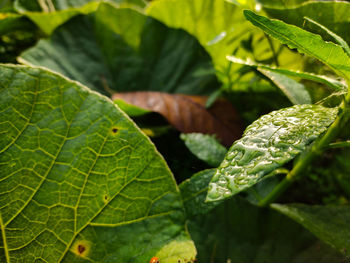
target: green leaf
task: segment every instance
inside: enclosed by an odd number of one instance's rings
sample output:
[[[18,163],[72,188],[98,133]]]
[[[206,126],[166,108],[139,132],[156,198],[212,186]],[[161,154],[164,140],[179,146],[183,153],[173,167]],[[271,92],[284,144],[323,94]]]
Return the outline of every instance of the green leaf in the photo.
[[[349,57],[350,57],[350,48],[348,44],[339,36],[330,30],[326,27],[319,23],[318,23],[310,18],[306,17],[305,18],[307,21],[312,23],[325,31],[331,36],[332,36],[335,41],[341,46]]]
[[[282,1],[278,0],[259,0],[259,4],[261,4],[259,7],[260,9],[261,7],[261,5],[265,8],[270,8],[274,7],[275,8],[279,8],[284,9],[289,7],[290,6],[294,6],[298,4],[301,4],[310,0],[286,0]]]
[[[198,262],[207,262],[272,263],[311,263],[350,262],[330,247],[316,240],[315,237],[301,226],[284,216],[275,211],[268,209],[264,209],[251,205],[240,198],[234,198],[224,202],[204,216],[200,215],[190,219],[188,223],[188,228],[195,243],[198,250]]]
[[[308,104],[312,103],[312,101],[310,95],[304,85],[282,74],[267,70],[266,69],[258,68],[258,70],[270,79],[277,85],[293,104]]]
[[[142,116],[146,114],[151,113],[151,111],[135,106],[131,104],[126,103],[124,100],[120,99],[116,99],[115,98],[114,103],[117,104],[120,109],[125,112],[128,116],[133,117]]]
[[[183,29],[197,38],[200,44],[204,47],[211,57],[219,79],[225,84],[229,85],[229,89],[233,88],[242,90],[243,85],[238,85],[236,79],[240,77],[240,81],[251,81],[251,76],[246,76],[242,77],[239,71],[241,67],[228,62],[226,58],[227,55],[234,55],[240,57],[250,57],[260,61],[270,61],[274,59],[275,54],[271,47],[270,42],[262,32],[250,24],[244,17],[242,12],[244,7],[238,3],[234,4],[224,0],[164,0],[160,1],[152,1],[146,9],[146,13],[170,27]],[[289,53],[288,49],[283,49],[282,54],[287,56],[282,60],[280,60],[281,65],[295,66],[295,64],[299,66],[300,56],[295,54]],[[273,45],[276,50],[280,47],[277,41]],[[254,1],[235,1],[250,3]],[[245,85],[246,89],[252,85]]]
[[[93,89],[106,93],[127,91],[146,90],[183,93],[206,93],[215,88],[216,79],[213,73],[197,76],[195,72],[208,68],[212,68],[210,58],[193,37],[180,30],[170,29],[158,22],[133,9],[127,8],[118,8],[109,4],[100,4],[99,8],[96,13],[84,17],[80,16],[71,20],[56,31],[49,40],[40,40],[38,45],[22,54],[20,61],[29,64],[44,66],[61,73],[84,84]]]
[[[305,23],[304,17],[308,17],[330,29],[345,40],[346,42],[350,43],[350,37],[349,33],[350,21],[349,15],[350,9],[350,3],[345,1],[306,1],[305,3],[296,5],[295,4],[288,7],[273,8],[263,4],[264,10],[270,17],[276,18],[282,20],[287,23],[296,25],[297,26],[319,34],[327,40],[331,40],[331,37],[325,31],[314,25],[309,23]],[[285,2],[278,1],[280,4]]]
[[[31,20],[47,35],[51,35],[56,28],[64,23],[73,17],[82,14],[86,14],[90,13],[94,11],[98,8],[99,2],[92,2],[78,8],[71,8],[63,10],[56,11],[48,13],[49,12],[31,12],[29,11],[22,13]]]
[[[15,5],[16,9],[31,20],[47,35],[51,35],[56,28],[64,23],[73,17],[82,14],[88,14],[95,11],[99,5],[103,1],[99,0],[76,0],[71,1],[63,0],[59,1],[51,2],[51,0],[44,1],[40,0],[36,1],[30,1],[16,0]],[[143,0],[118,0],[112,1],[110,2],[115,2],[121,5],[126,6],[131,6],[144,8],[146,4]]]
[[[291,70],[282,68],[278,68],[271,66],[263,64],[257,63],[255,63],[249,60],[243,60],[233,56],[227,56],[228,60],[242,65],[246,65],[251,67],[263,69],[281,74],[292,77],[295,77],[320,83],[325,85],[329,87],[332,91],[347,90],[347,86],[343,83],[330,77],[326,76],[313,74],[314,73],[295,71]]]
[[[350,164],[349,160],[350,154],[350,149],[348,148],[350,143],[349,141],[344,141],[346,142],[336,142],[333,144],[328,145],[331,147],[338,147],[336,146],[344,147],[348,147],[343,149],[338,149],[332,158],[332,162],[329,166],[327,170],[322,170],[337,181],[337,185],[341,188],[343,193],[347,198],[349,201],[350,197]],[[324,177],[323,173],[320,176]]]
[[[302,225],[316,236],[350,258],[350,228],[349,224],[350,216],[350,206],[311,206],[299,204],[284,205],[278,204],[272,204],[271,207],[286,215]]]
[[[0,13],[0,35],[4,35],[7,33],[12,32],[19,29],[28,30],[33,30],[33,26],[31,22],[27,21],[23,16],[17,14],[11,13]]]
[[[0,188],[1,196],[0,223],[1,229],[0,262],[36,261],[55,262],[116,262],[147,262],[153,256],[161,255],[162,262],[174,262],[195,256],[195,249],[185,229],[183,204],[173,177],[164,160],[149,140],[112,101],[77,83],[44,69],[8,65],[0,65],[0,133],[2,137],[0,144]],[[165,256],[164,247],[169,253]],[[178,255],[176,261],[173,255]]]
[[[209,186],[207,201],[214,201],[224,199],[236,194],[262,180],[264,176],[292,159],[297,155],[305,150],[307,146],[315,140],[334,120],[337,114],[338,109],[306,104],[307,105],[298,105],[288,108],[275,111],[261,117],[249,126],[245,131],[242,138],[234,143],[230,149],[224,160],[218,168]]]
[[[35,11],[46,12],[54,12],[60,10],[66,10],[72,8],[79,8],[87,4],[105,2],[102,0],[43,0],[35,0],[31,1],[23,0],[15,0],[14,5],[17,11],[22,12],[31,12]],[[143,0],[106,0],[113,3],[122,4],[126,3],[133,4],[140,7],[145,7],[147,3]]]
[[[188,134],[181,134],[181,138],[185,143],[189,150],[199,159],[204,161],[213,167],[218,167],[223,160],[228,150],[222,145],[212,136],[199,133],[190,133]]]
[[[184,204],[186,211],[187,217],[192,217],[197,215],[206,214],[221,202],[216,202],[206,203],[205,200],[207,193],[209,183],[211,179],[215,173],[215,169],[207,169],[209,170],[204,170],[195,174],[190,178],[182,182],[179,186]]]
[[[280,179],[276,176],[283,173],[284,175],[288,174],[289,170],[284,168],[277,168],[270,173],[265,176],[264,180],[260,181],[256,184],[245,191],[245,199],[249,201],[252,204],[259,206],[263,200],[267,197],[280,182]]]
[[[350,72],[350,58],[346,55],[344,51],[340,46],[330,42],[326,42],[318,35],[314,34],[292,25],[290,25],[278,20],[272,20],[266,17],[260,16],[249,10],[245,10],[244,13],[247,19],[273,37],[292,48],[297,48],[299,52],[307,54],[316,58],[327,65],[340,75],[349,80]]]
[[[185,30],[198,39],[201,44],[211,55],[215,65],[227,66],[227,62],[225,56],[232,53],[235,48],[240,44],[240,37],[249,25],[240,13],[243,9],[224,0],[210,1],[212,0],[195,0],[191,1],[183,0],[165,0],[152,2],[146,10],[147,14],[155,18],[169,26],[175,28],[180,28]],[[239,29],[235,30],[235,23],[241,23]]]

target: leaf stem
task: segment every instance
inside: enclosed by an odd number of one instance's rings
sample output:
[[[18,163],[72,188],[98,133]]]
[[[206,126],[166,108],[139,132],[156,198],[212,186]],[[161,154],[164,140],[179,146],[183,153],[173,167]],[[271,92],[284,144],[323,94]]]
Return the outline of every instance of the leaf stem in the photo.
[[[279,198],[289,187],[292,183],[305,173],[303,173],[305,170],[316,157],[320,155],[337,136],[345,123],[349,120],[350,116],[350,94],[349,92],[345,99],[342,103],[339,110],[338,116],[323,136],[318,140],[314,144],[309,151],[305,153],[305,155],[301,157],[293,168],[286,176],[272,191],[272,192],[259,202],[259,206],[267,206]]]

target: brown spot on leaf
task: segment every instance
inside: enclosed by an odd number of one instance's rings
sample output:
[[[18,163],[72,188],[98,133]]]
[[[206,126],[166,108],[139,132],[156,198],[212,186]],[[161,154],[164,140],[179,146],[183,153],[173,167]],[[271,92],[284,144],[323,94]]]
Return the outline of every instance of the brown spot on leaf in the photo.
[[[84,240],[78,240],[73,246],[73,252],[77,255],[83,257],[87,256],[87,253],[88,255],[90,248],[90,243]]]
[[[86,247],[84,245],[80,244],[79,243],[77,250],[78,248],[78,253],[81,254],[86,250]]]
[[[112,131],[114,134],[118,132],[118,130],[115,126],[114,128],[113,126]]]

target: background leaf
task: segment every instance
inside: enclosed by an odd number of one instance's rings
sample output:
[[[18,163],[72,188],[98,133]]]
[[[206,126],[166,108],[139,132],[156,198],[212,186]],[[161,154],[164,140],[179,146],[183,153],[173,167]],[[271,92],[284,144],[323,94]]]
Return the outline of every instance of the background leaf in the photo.
[[[215,173],[215,169],[208,169],[199,172],[195,174],[190,178],[182,182],[179,186],[183,200],[186,211],[187,217],[190,218],[197,215],[204,215],[206,214],[221,202],[216,202],[206,203],[205,200],[208,188],[209,183],[212,177]]]
[[[100,0],[47,0],[43,1],[35,0],[31,1],[23,0],[15,0],[14,3],[15,7],[19,12],[36,11],[41,11],[51,12],[59,10],[66,10],[72,8],[78,8],[83,6],[89,3],[95,2],[96,3],[103,2],[107,2]],[[118,3],[116,4],[127,3],[134,4],[143,7],[146,5],[146,2],[142,0],[106,0],[112,3]]]
[[[206,97],[200,96],[190,96],[179,94],[169,94],[157,92],[132,92],[130,93],[116,93],[113,95],[113,99],[122,99],[128,103],[149,110],[159,113],[166,118],[168,122],[181,132],[187,133],[198,132],[208,134],[216,134],[218,139],[225,145],[231,145],[233,141],[240,137],[241,131],[241,127],[239,118],[235,110],[229,102],[223,103],[223,106],[214,106],[222,103],[218,102],[213,105],[213,110],[204,108]]]
[[[279,110],[263,116],[247,127],[242,138],[234,143],[230,149],[224,160],[218,168],[210,184],[207,199],[209,201],[214,201],[227,198],[259,182],[265,175],[292,159],[298,154],[302,152],[311,143],[333,122],[337,114],[337,108],[326,108],[319,105],[298,105],[288,108]]]
[[[51,39],[40,41],[37,46],[29,50],[22,55],[22,62],[43,66],[61,73],[103,93],[111,93],[111,90],[118,91],[154,90],[175,93],[205,94],[215,89],[216,79],[213,73],[202,74],[196,75],[201,71],[212,67],[209,57],[194,38],[181,30],[170,29],[153,19],[149,18],[140,12],[130,8],[119,8],[105,3],[100,5],[96,13],[86,16],[80,16],[73,19],[61,27],[52,35]]]
[[[350,206],[310,206],[299,204],[291,204],[287,205],[275,204],[270,205],[278,211],[286,215],[301,224],[320,239],[336,248],[336,249],[350,258],[350,228],[348,223],[350,216]]]
[[[249,57],[257,61],[269,63],[275,62],[277,56],[283,56],[283,59],[279,60],[280,65],[286,65],[288,68],[299,67],[302,59],[299,55],[291,52],[286,48],[282,48],[278,42],[268,38],[264,33],[258,30],[248,23],[243,15],[243,10],[247,6],[238,4],[237,0],[234,4],[224,0],[194,0],[190,1],[184,0],[164,0],[162,1],[153,1],[146,9],[147,14],[161,21],[170,27],[177,28],[181,28],[197,38],[199,42],[211,56],[218,78],[226,85],[228,90],[232,90],[236,89],[245,90],[250,88],[251,75],[242,74],[240,71],[241,66],[233,65],[226,60],[226,55],[234,55],[240,57]],[[242,1],[249,5],[255,5],[254,1]],[[274,51],[280,50],[278,54]]]
[[[16,57],[27,48],[34,45],[37,40],[38,31],[33,23],[21,15],[11,12],[12,13],[0,13],[0,62],[15,63],[16,61]]]
[[[258,68],[258,70],[274,82],[282,91],[294,105],[297,104],[308,104],[312,103],[311,97],[310,96],[307,90],[304,85],[282,74],[271,71],[264,69]]]
[[[20,29],[25,29],[29,30],[34,28],[32,28],[32,24],[20,15],[13,13],[0,13],[0,35],[3,35],[12,31]]]
[[[232,56],[228,56],[227,59],[235,63],[241,64],[242,65],[246,65],[254,68],[258,68],[274,72],[288,76],[293,77],[295,77],[306,80],[310,80],[325,85],[331,89],[331,91],[345,91],[348,89],[347,88],[346,84],[342,82],[327,76],[322,75],[318,75],[311,73],[303,71],[295,71],[283,68],[279,68],[268,65],[256,63],[253,62],[248,60],[243,60],[239,58]]]
[[[160,259],[165,262],[178,262],[173,257],[166,259],[162,250],[166,246],[169,252],[168,256],[178,255],[177,260],[195,257],[195,250],[184,227],[184,213],[181,198],[173,177],[164,160],[146,136],[108,99],[78,84],[48,71],[38,68],[2,65],[0,72],[0,110],[1,114],[0,129],[2,136],[0,147],[0,191],[1,217],[0,221],[2,236],[0,244],[0,261],[34,261],[39,259],[49,262],[111,262],[117,260],[123,262],[145,262],[158,253],[163,255]]]
[[[218,167],[223,160],[228,150],[223,146],[212,136],[199,133],[189,133],[187,134],[181,134],[181,138],[189,149],[195,156],[204,161],[213,167]]]
[[[227,200],[205,215],[200,214],[189,220],[188,228],[198,250],[198,261],[206,263],[224,262],[257,263],[309,263],[350,262],[330,247],[318,241],[306,230],[296,223],[272,210],[259,208],[248,203],[240,198],[235,198]]]
[[[92,2],[80,7],[74,8],[74,7],[62,10],[50,12],[30,12],[32,11],[23,12],[23,15],[27,17],[32,21],[47,35],[51,35],[56,28],[64,23],[73,17],[82,14],[86,14],[90,13],[94,11],[98,8],[99,4],[98,2]]]
[[[136,117],[145,115],[149,113],[151,113],[151,111],[135,106],[131,104],[126,103],[124,100],[120,99],[114,99],[114,103],[118,105],[119,108],[125,112],[128,116],[132,117]]]

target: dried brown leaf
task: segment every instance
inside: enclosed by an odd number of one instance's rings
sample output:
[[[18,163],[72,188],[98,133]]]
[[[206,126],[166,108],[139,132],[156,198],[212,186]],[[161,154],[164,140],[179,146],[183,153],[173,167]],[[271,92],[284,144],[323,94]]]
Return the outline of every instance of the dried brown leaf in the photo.
[[[207,98],[206,96],[193,96],[178,94],[170,94],[158,92],[129,92],[127,93],[116,93],[111,97],[114,99],[121,99],[130,104],[161,114],[173,126],[180,131],[185,133],[198,132],[206,134],[216,134],[217,137],[224,145],[229,146],[242,135],[242,128],[240,119],[236,111],[233,107],[231,103],[223,99],[218,100],[208,109],[204,108]]]

